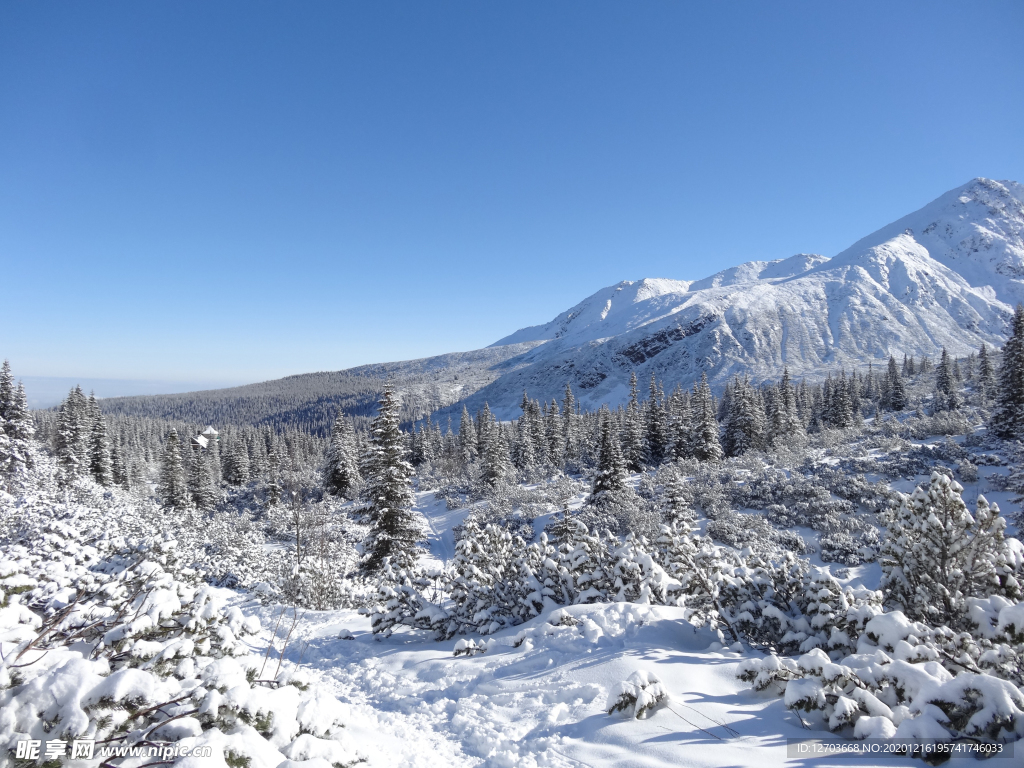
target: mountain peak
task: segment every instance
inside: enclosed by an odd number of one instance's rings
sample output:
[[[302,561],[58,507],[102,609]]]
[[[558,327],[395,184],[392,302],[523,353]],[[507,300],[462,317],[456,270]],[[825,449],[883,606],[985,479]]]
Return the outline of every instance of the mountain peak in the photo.
[[[1024,301],[1024,186],[1014,181],[996,181],[979,177],[946,193],[920,209],[880,229],[855,243],[835,259],[842,260],[866,251],[901,235],[908,235],[925,248],[931,258],[956,272],[974,288],[990,288],[1001,301],[1011,305]]]
[[[518,331],[497,343],[545,341],[519,358],[516,367],[473,396],[471,406],[489,401],[494,412],[512,416],[524,389],[544,400],[559,396],[568,381],[587,406],[622,400],[632,371],[643,379],[654,375],[668,386],[688,386],[704,372],[718,386],[737,373],[757,381],[776,378],[786,366],[794,376],[816,376],[829,366],[857,367],[895,355],[934,356],[945,346],[953,355],[967,355],[982,344],[1001,344],[1013,304],[1024,299],[1024,187],[1014,182],[976,178],[861,240],[831,259],[815,254],[797,254],[786,259],[747,262],[696,281],[646,278],[605,287],[548,323]]]

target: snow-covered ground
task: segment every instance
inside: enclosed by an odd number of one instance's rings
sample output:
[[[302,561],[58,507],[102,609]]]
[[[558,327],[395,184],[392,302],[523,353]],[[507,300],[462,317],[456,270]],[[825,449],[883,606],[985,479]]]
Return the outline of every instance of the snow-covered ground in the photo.
[[[800,717],[773,692],[759,693],[737,678],[742,661],[763,656],[744,647],[724,648],[716,632],[687,623],[682,608],[621,603],[551,608],[535,619],[477,642],[487,650],[471,656],[453,655],[465,638],[436,642],[417,632],[400,630],[387,639],[372,636],[368,619],[352,610],[302,611],[285,658],[322,674],[319,687],[346,705],[347,735],[369,766],[432,768],[443,766],[624,768],[628,767],[834,765],[850,762],[839,757],[789,757],[787,739],[833,739],[824,722]],[[663,684],[669,699],[643,719],[606,711],[616,686],[638,670],[653,673]],[[416,508],[423,516],[433,560],[449,560],[455,551],[451,527],[465,519],[468,509],[449,510],[430,493],[419,493]],[[242,611],[260,617],[264,642],[269,642],[279,608],[250,601]],[[850,569],[849,583],[878,583],[879,566],[872,564]],[[907,758],[872,758],[867,765],[907,765]]]

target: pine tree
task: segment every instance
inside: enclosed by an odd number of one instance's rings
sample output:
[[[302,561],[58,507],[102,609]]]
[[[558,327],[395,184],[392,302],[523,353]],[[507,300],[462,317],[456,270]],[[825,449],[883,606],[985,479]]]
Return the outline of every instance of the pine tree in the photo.
[[[627,404],[625,421],[622,439],[623,443],[622,447],[625,460],[629,471],[635,472],[643,470],[644,458],[647,452],[645,442],[644,425],[638,398],[638,388],[635,370],[631,373],[630,384],[630,396]]]
[[[80,463],[76,449],[75,417],[72,404],[69,397],[63,401],[59,408],[56,421],[55,452],[58,468],[58,485],[64,489],[70,488],[80,473]]]
[[[650,384],[650,395],[646,406],[645,418],[647,457],[651,466],[659,466],[669,453],[669,440],[665,414],[664,397],[656,382],[654,375],[652,374]]]
[[[351,496],[358,488],[361,480],[354,440],[354,432],[348,419],[339,411],[333,425],[323,473],[323,487],[327,493],[342,497]]]
[[[9,361],[5,359],[0,369],[0,417],[6,421],[10,419],[9,411],[13,407],[15,394],[14,381]]]
[[[996,382],[995,371],[989,354],[986,345],[982,343],[978,356],[978,369],[976,386],[983,403],[991,399],[996,391]]]
[[[189,495],[179,438],[176,429],[172,428],[165,442],[164,453],[161,466],[158,491],[163,506],[181,511],[188,507]]]
[[[265,492],[268,506],[276,506],[280,501],[282,492],[281,477],[281,464],[280,459],[276,451],[272,451],[269,456],[268,478]]]
[[[668,415],[668,431],[670,447],[669,454],[670,458],[675,460],[692,458],[693,436],[694,422],[691,399],[688,393],[678,387],[670,399],[670,407]]]
[[[89,420],[92,425],[90,439],[89,471],[95,481],[103,486],[109,486],[112,482],[111,462],[109,441],[107,436],[106,421],[101,412],[94,395],[90,395],[88,403],[89,413]]]
[[[831,395],[829,419],[830,426],[837,429],[845,429],[853,424],[853,412],[849,389],[849,383],[845,376],[845,372],[841,371],[839,377],[832,382],[833,386]]]
[[[719,438],[719,429],[710,388],[707,381],[706,373],[702,373],[700,384],[694,386],[694,392],[692,400],[696,429],[694,430],[692,455],[699,461],[715,462],[719,461],[725,456]]]
[[[188,492],[193,505],[199,510],[208,511],[213,509],[216,503],[216,496],[209,465],[209,456],[206,450],[202,449],[192,451],[189,457],[188,478]]]
[[[114,443],[111,448],[111,473],[113,484],[127,491],[131,491],[131,477],[126,464],[121,450],[117,443]]]
[[[88,401],[80,386],[76,385],[69,393],[62,406],[65,410],[65,427],[67,431],[67,444],[66,449],[74,453],[77,464],[76,475],[87,471],[90,463],[90,441],[92,430]]]
[[[421,536],[412,511],[413,502],[412,481],[413,468],[406,459],[403,435],[399,427],[400,404],[389,381],[379,401],[378,412],[370,426],[369,441],[363,460],[362,471],[365,482],[362,493],[371,522],[371,530],[364,544],[364,567],[370,571],[378,571],[388,563],[395,568],[405,569],[413,566],[416,559],[416,545]]]
[[[1018,304],[1015,311],[1011,335],[1003,347],[1002,358],[999,374],[999,383],[991,423],[992,430],[997,435],[1006,439],[1024,439],[1024,305]]]
[[[458,442],[462,459],[464,464],[469,465],[478,457],[476,428],[466,406],[464,405],[462,411],[459,428],[458,437]]]
[[[740,381],[737,377],[732,386],[726,418],[726,424],[722,446],[728,456],[738,456],[750,450],[763,448],[765,419],[761,407],[760,400],[747,380]]]
[[[580,456],[580,438],[578,420],[578,416],[576,412],[576,404],[571,385],[567,382],[564,396],[562,409],[563,417],[563,434],[564,460],[569,461],[577,460]]]
[[[625,488],[628,474],[619,439],[612,417],[606,406],[602,406],[599,416],[600,422],[600,443],[597,470],[594,477],[590,499],[591,503],[600,503],[609,494],[617,493]]]
[[[665,470],[664,491],[664,518],[667,523],[678,526],[689,525],[693,518],[693,510],[691,504],[691,496],[686,479],[677,465],[672,464],[667,466]]]
[[[28,406],[24,387],[20,382],[15,388],[9,364],[6,359],[0,369],[0,480],[5,474],[12,482],[23,476],[26,469],[32,466],[32,455],[29,449],[31,439],[35,432]]]
[[[242,486],[248,483],[250,479],[250,467],[249,454],[244,436],[238,432],[232,434],[232,439],[228,446],[228,450],[224,463],[224,471],[225,479],[230,485]]]
[[[480,430],[481,472],[481,478],[485,484],[492,488],[498,487],[511,475],[513,470],[506,442],[502,433],[501,426],[494,418],[486,401],[484,407],[481,411],[478,420]]]
[[[207,449],[211,479],[215,488],[219,487],[222,481],[223,475],[223,468],[220,450],[220,434],[212,434],[208,436],[208,442]]]
[[[907,407],[907,401],[904,383],[899,371],[894,357],[890,355],[886,377],[886,389],[887,399],[884,404],[889,410],[900,411]]]

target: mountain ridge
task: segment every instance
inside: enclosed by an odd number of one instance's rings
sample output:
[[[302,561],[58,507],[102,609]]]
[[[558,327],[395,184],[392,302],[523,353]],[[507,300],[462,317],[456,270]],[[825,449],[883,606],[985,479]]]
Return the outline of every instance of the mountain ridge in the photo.
[[[836,255],[799,254],[778,260],[745,262],[696,281],[659,278],[625,281],[600,289],[546,323],[521,328],[482,350],[294,377],[247,386],[248,396],[275,398],[267,390],[301,378],[358,382],[359,396],[348,400],[317,388],[311,404],[289,399],[289,407],[299,415],[312,408],[322,431],[330,406],[364,417],[372,411],[372,398],[385,376],[393,376],[406,401],[405,417],[458,415],[464,405],[473,412],[487,402],[499,418],[515,418],[524,391],[541,400],[560,399],[568,382],[585,408],[619,404],[627,397],[629,376],[634,370],[643,382],[654,376],[667,386],[689,386],[705,372],[718,389],[733,375],[747,375],[755,382],[778,378],[786,367],[793,376],[819,376],[828,368],[859,368],[895,355],[935,356],[943,346],[955,355],[967,355],[982,344],[1001,345],[1014,304],[1024,300],[1024,185],[976,178],[868,235]],[[123,398],[104,402],[104,410],[135,411],[145,398]],[[204,398],[231,397],[229,390],[215,390]],[[275,423],[269,410],[261,418]],[[188,394],[172,396],[187,402]]]

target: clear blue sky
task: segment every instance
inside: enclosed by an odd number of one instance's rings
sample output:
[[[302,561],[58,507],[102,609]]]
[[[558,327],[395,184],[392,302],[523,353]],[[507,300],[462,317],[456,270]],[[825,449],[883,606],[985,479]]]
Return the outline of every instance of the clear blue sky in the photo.
[[[975,176],[1024,179],[1024,2],[945,3],[253,2],[1,3],[0,8],[0,352],[20,375],[240,381],[479,348],[522,326],[545,322],[604,285],[649,276],[694,279],[744,261],[816,251],[828,255]]]

